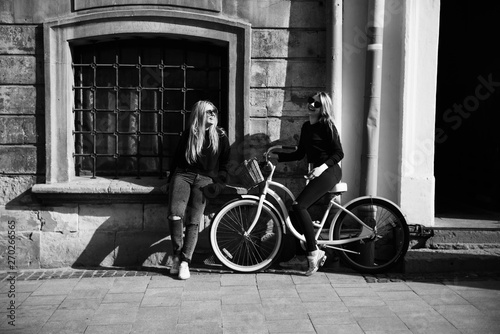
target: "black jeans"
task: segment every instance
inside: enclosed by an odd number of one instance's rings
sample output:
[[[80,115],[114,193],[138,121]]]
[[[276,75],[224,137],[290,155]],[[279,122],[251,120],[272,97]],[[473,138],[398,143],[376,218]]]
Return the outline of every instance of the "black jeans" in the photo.
[[[310,181],[298,196],[292,206],[292,213],[299,228],[298,231],[304,234],[306,241],[306,250],[309,252],[316,251],[316,246],[315,235],[311,217],[307,209],[316,202],[337,184],[341,180],[342,174],[340,167],[341,166],[335,165],[326,170],[318,177]]]
[[[206,200],[202,189],[213,182],[210,177],[192,172],[187,171],[177,170],[174,175],[169,186],[169,214],[168,218],[174,255],[179,256],[181,261],[185,261],[190,263],[198,240],[199,224],[202,218],[206,204]],[[183,232],[185,224],[185,236],[183,239]]]

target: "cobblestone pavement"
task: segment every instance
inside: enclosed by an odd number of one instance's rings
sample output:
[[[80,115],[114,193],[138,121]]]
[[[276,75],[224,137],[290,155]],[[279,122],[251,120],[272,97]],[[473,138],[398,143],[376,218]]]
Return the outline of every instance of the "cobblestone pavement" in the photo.
[[[193,269],[191,279],[183,281],[169,275],[167,269],[76,269],[67,268],[55,270],[20,270],[16,273],[0,272],[1,333],[121,333],[360,333],[500,333],[500,276],[499,272],[428,274],[423,275],[413,274],[361,275],[353,272],[324,270],[308,277],[295,272],[275,271],[253,274],[241,274],[203,268]]]
[[[169,276],[168,268],[92,268],[88,269],[63,268],[59,269],[31,269],[19,270],[15,272],[4,271],[0,271],[0,281],[5,281],[15,275],[17,281],[30,281],[56,279],[72,279],[89,278],[112,277],[160,276]],[[464,272],[405,273],[392,273],[372,275],[366,274],[357,274],[353,271],[344,268],[336,269],[323,269],[320,270],[327,273],[330,272],[344,273],[348,275],[357,275],[361,277],[368,283],[382,283],[395,282],[418,281],[428,281],[439,282],[453,280],[500,280],[500,267],[498,271]],[[210,274],[235,274],[232,271],[209,268],[205,266],[201,266],[197,268],[191,268],[191,273],[203,275]],[[300,275],[301,271],[285,270],[277,270],[269,269],[265,273]]]

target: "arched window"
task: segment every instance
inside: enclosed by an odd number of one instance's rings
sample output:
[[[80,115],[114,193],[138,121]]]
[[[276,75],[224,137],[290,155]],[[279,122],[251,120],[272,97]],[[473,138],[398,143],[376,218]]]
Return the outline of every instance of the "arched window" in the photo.
[[[251,27],[248,23],[199,13],[151,9],[126,9],[87,13],[44,23],[44,65],[46,136],[46,183],[34,189],[40,194],[78,193],[94,193],[98,183],[99,190],[107,193],[115,191],[113,179],[117,177],[132,187],[148,191],[142,184],[150,184],[166,174],[176,142],[189,117],[189,110],[197,99],[210,99],[219,109],[220,125],[224,127],[232,144],[241,141],[248,129],[250,71]],[[144,177],[140,185],[129,180],[137,176]],[[116,192],[126,193],[128,188],[119,186]]]
[[[164,176],[169,169],[170,163],[182,131],[187,128],[191,106],[200,99],[212,101],[219,109],[219,124],[227,129],[228,63],[228,47],[207,42],[164,38],[134,38],[74,45],[72,47],[72,63],[74,78],[74,109],[75,175],[80,176],[86,175],[99,176]]]

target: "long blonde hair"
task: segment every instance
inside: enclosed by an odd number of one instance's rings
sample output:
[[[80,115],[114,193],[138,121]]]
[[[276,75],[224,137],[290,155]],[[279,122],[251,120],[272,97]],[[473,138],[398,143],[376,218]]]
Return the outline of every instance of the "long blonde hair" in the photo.
[[[209,146],[214,154],[217,152],[219,145],[219,135],[217,131],[218,116],[215,117],[215,122],[207,130],[206,127],[207,111],[212,110],[218,115],[218,110],[212,102],[203,100],[195,103],[191,109],[190,123],[187,147],[185,154],[186,161],[189,163],[194,163],[201,155],[202,149],[204,145],[205,137],[205,132],[208,131]]]
[[[319,121],[325,123],[329,126],[332,131],[333,134],[335,126],[334,123],[333,107],[333,103],[329,95],[325,92],[318,92],[314,95],[318,95],[320,99],[321,104],[322,104],[320,112],[321,112],[320,118]]]

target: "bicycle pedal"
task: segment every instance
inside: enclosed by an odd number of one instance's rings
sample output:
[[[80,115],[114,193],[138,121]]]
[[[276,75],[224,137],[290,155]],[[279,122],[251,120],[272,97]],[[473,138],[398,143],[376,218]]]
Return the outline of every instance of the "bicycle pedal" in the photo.
[[[325,256],[323,256],[319,263],[319,267],[323,266],[325,263],[327,259],[327,258],[326,254]]]

